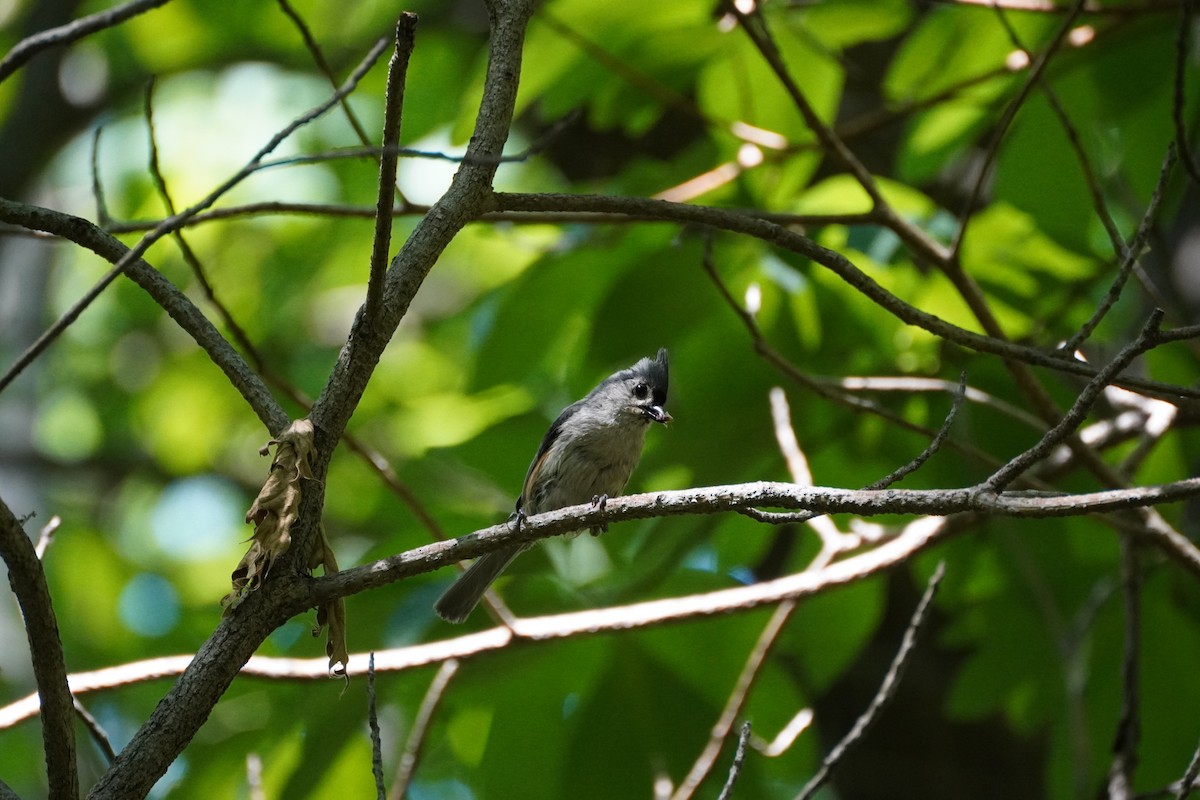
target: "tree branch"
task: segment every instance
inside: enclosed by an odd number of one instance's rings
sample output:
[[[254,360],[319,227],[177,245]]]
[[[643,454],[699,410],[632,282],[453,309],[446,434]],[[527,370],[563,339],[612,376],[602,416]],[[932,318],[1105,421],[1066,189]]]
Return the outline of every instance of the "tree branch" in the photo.
[[[415,14],[405,12],[398,18],[395,35],[395,50],[389,62],[386,90],[382,144],[385,151],[380,159],[374,233],[364,314],[369,326],[378,315],[391,240],[392,212],[398,162],[398,155],[387,150],[398,146],[407,69],[413,49],[417,18]]]
[[[131,257],[131,250],[110,234],[84,219],[60,212],[19,203],[0,197],[0,220],[33,230],[45,231],[69,240],[117,265],[77,304],[67,323],[78,317],[90,301],[122,272],[150,295],[209,356],[272,434],[281,430],[289,423],[288,416],[259,377],[189,298],[156,269],[139,257]],[[15,366],[0,379],[0,392],[16,375]]]
[[[22,611],[39,696],[42,700],[42,728],[50,798],[54,800],[73,800],[79,795],[74,728],[74,703],[68,684],[61,638],[44,572],[34,546],[7,505],[0,499],[0,554],[7,568],[9,583]]]
[[[0,83],[39,53],[52,47],[70,44],[96,32],[116,25],[128,19],[163,5],[170,0],[131,0],[131,1],[38,33],[25,38],[16,44],[0,62]]]
[[[451,681],[458,670],[459,662],[455,659],[448,659],[442,663],[424,696],[413,720],[389,795],[390,800],[400,800],[405,796],[414,776],[432,719]]]
[[[903,636],[901,644],[877,692],[864,712],[856,721],[851,729],[825,757],[818,772],[812,777],[797,796],[797,800],[808,800],[825,782],[847,752],[862,740],[866,733],[895,694],[909,657],[915,648],[917,636],[925,621],[938,586],[944,574],[945,569],[943,561],[935,570]]]
[[[362,309],[329,379],[313,407],[311,417],[317,432],[317,458],[313,471],[318,479],[306,485],[301,506],[301,522],[293,531],[293,546],[277,565],[265,590],[250,594],[235,613],[226,616],[199,653],[88,797],[119,798],[144,795],[190,740],[237,673],[265,637],[285,620],[308,607],[312,591],[304,588],[311,580],[301,575],[315,537],[323,500],[323,477],[332,451],[352,414],[383,349],[438,255],[463,225],[485,205],[496,164],[465,162],[445,196],[431,209],[396,256],[385,280],[382,318],[369,327],[362,325]],[[532,2],[493,3],[491,56],[477,126],[468,155],[494,156],[500,154],[507,136],[516,89],[525,24],[532,9]],[[328,104],[341,98],[340,90]],[[364,71],[360,66],[352,82]]]
[[[887,290],[841,254],[824,247],[799,233],[768,221],[725,209],[624,196],[580,195],[552,193],[495,193],[495,210],[544,212],[558,210],[569,212],[590,211],[621,214],[642,220],[659,220],[702,225],[752,236],[803,256],[827,268],[866,297],[905,323],[921,328],[945,340],[969,349],[1032,365],[1089,378],[1096,376],[1094,368],[1082,361],[1055,355],[964,329],[909,304]],[[1123,377],[1117,384],[1142,393],[1176,402],[1200,400],[1200,389]]]
[[[0,379],[0,391],[56,339],[117,276],[133,267],[156,241],[178,229],[195,214],[209,207],[258,168],[267,155],[296,130],[317,118],[351,92],[383,51],[387,40],[380,39],[344,84],[328,99],[295,119],[278,132],[236,173],[198,202],[178,214],[172,215],[142,237],[134,247],[127,249],[119,243],[118,256],[113,258],[81,241],[76,242],[112,260],[115,267],[77,303],[38,338]],[[0,220],[14,222],[28,228],[58,233],[36,223],[42,218],[56,213],[17,204],[0,198]],[[32,210],[36,218],[25,224],[11,218],[7,214],[23,209]],[[252,405],[265,423],[269,421],[262,415],[270,409]],[[289,422],[283,414],[283,423],[277,428],[267,425],[272,433],[277,433]],[[58,217],[83,222],[69,215],[55,215]],[[63,226],[67,230],[73,230],[73,226]]]

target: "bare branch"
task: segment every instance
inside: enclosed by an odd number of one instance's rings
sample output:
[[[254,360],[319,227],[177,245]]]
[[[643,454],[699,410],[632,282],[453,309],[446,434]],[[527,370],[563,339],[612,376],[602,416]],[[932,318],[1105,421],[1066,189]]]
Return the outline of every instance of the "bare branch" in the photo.
[[[952,397],[952,405],[940,428],[925,449],[920,454],[907,464],[902,466],[883,478],[873,483],[866,488],[875,489],[881,489],[898,482],[918,469],[939,450],[945,441],[954,422],[962,407],[966,394],[966,373],[962,372],[956,391]]]
[[[821,246],[803,235],[771,222],[718,208],[632,197],[595,195],[496,193],[494,197],[497,210],[520,211],[598,211],[621,214],[640,219],[672,220],[684,223],[698,224],[752,236],[804,256],[825,267],[882,308],[901,320],[968,349],[1000,356],[1006,359],[1071,374],[1094,377],[1095,370],[1085,363],[961,328],[905,302],[884,288],[841,254]],[[1200,390],[1123,377],[1117,385],[1176,402],[1182,399],[1200,400]]]
[[[1107,293],[1091,317],[1060,349],[1065,352],[1074,352],[1091,334],[1115,304],[1119,297],[1129,275],[1135,268],[1154,224],[1157,220],[1159,208],[1175,161],[1175,147],[1170,145],[1165,156],[1158,180],[1146,210],[1135,234],[1127,247],[1122,243],[1118,250],[1120,266]]]
[[[93,741],[100,750],[109,766],[115,760],[116,756],[110,738],[98,721],[77,698],[73,698],[73,702],[75,713],[88,731]]]
[[[1049,44],[1033,62],[1029,74],[1018,93],[1007,106],[1003,115],[996,125],[977,178],[973,184],[960,216],[959,226],[950,247],[948,262],[956,262],[975,208],[999,151],[999,147],[1017,113],[1039,81],[1050,60],[1062,45],[1084,6],[1087,0],[1075,0],[1052,37]]]
[[[311,415],[317,431],[318,454],[313,472],[318,479],[304,495],[300,510],[302,523],[293,533],[293,545],[277,566],[269,592],[254,592],[235,612],[224,619],[182,675],[92,791],[93,799],[144,795],[186,745],[238,671],[269,632],[291,616],[306,609],[309,579],[300,575],[316,533],[325,486],[320,482],[332,453],[382,351],[434,261],[462,225],[480,211],[490,193],[495,165],[463,164],[446,195],[424,217],[394,260],[385,282],[382,318],[369,327],[361,326],[361,313]],[[533,3],[515,1],[493,7],[491,54],[476,130],[467,153],[493,157],[501,152],[511,118],[525,25]],[[381,41],[372,51],[372,55],[346,85],[346,93],[385,43]],[[271,140],[276,142],[301,123],[300,119]],[[326,106],[337,103],[343,94],[340,89]],[[197,206],[184,213],[195,213],[208,206]]]
[[[751,735],[751,723],[747,721],[743,723],[739,736],[738,744],[726,783],[718,796],[718,800],[731,800],[734,787],[739,777],[746,753],[746,747]]]
[[[91,225],[68,215],[27,206],[0,198],[0,219],[29,228],[57,233],[107,258],[114,263],[114,268],[35,341],[0,378],[0,391],[41,354],[99,295],[120,273],[129,272],[132,277],[144,254],[154,242],[177,229],[193,215],[209,207],[256,169],[265,157],[297,129],[317,118],[353,90],[381,53],[387,40],[380,40],[343,85],[333,96],[294,120],[277,133],[234,175],[196,204],[166,219],[143,237],[132,249],[100,231],[79,231],[80,226]],[[207,340],[214,335],[219,342],[196,340],[215,360],[220,352],[223,361],[217,361],[274,434],[287,424],[286,416],[272,398],[268,401],[256,395],[259,389],[269,397],[260,381],[254,386],[246,385],[246,376],[241,373],[245,365],[208,321],[176,292],[166,291],[166,295],[172,297],[171,306],[162,306],[195,337],[200,330]],[[143,274],[139,285],[153,284],[159,289],[170,283],[147,266],[152,275]],[[171,307],[180,307],[199,316],[202,321],[191,320],[194,330],[183,324]],[[73,238],[68,232],[84,237],[83,241]],[[151,296],[164,303],[154,291]],[[225,362],[232,355],[233,361]]]
[[[373,650],[369,655],[367,677],[368,721],[372,754],[372,771],[375,782],[377,800],[386,800],[386,789],[384,783],[382,763],[382,747],[377,714],[377,702],[375,686],[375,654]]]
[[[1137,545],[1130,537],[1121,537],[1121,572],[1125,617],[1125,636],[1121,668],[1122,702],[1113,745],[1113,757],[1108,776],[1108,797],[1112,800],[1129,800],[1132,796],[1133,775],[1138,759],[1137,747],[1140,741],[1139,688],[1141,645],[1141,576]]]
[[[414,776],[432,719],[451,681],[458,670],[459,662],[455,659],[448,659],[442,663],[429,686],[413,721],[389,796],[390,800],[400,800],[405,796]]]
[[[1069,144],[1080,163],[1081,171],[1090,192],[1095,212],[1109,237],[1115,255],[1119,258],[1123,258],[1125,252],[1124,241],[1109,211],[1095,170],[1079,136],[1077,128],[1073,124],[1050,84],[1040,73],[1037,77],[1040,89],[1057,117],[1066,135]],[[1004,6],[996,3],[995,8],[997,17],[1009,38],[1031,64],[1034,60],[1034,56],[1027,48],[1010,22]]]
[[[130,18],[164,5],[169,0],[131,0],[124,4],[95,13],[58,27],[39,32],[18,42],[0,62],[0,83],[39,53],[53,47],[69,44],[101,30],[112,27]]]
[[[190,299],[159,272],[141,258],[131,259],[132,251],[114,237],[86,220],[66,214],[23,204],[0,198],[0,219],[32,229],[50,232],[72,241],[117,265],[64,315],[52,331],[60,331],[70,324],[110,282],[123,272],[153,298],[197,343],[221,370],[270,431],[277,432],[287,425],[289,418],[259,377]],[[40,341],[26,351],[27,358],[19,359],[0,380],[0,392],[50,343],[54,337],[49,330]]]
[[[335,90],[338,86],[338,81],[334,71],[305,21],[287,0],[277,0],[283,12],[292,22],[299,32],[304,43],[318,69],[327,79]],[[370,144],[370,138],[347,99],[343,98],[340,102],[344,114],[360,143],[365,146]],[[393,182],[393,190],[403,206],[408,203],[395,187]]]
[[[415,14],[405,12],[398,18],[395,34],[395,48],[388,67],[382,141],[385,151],[380,160],[375,218],[375,226],[364,315],[369,326],[377,318],[382,297],[384,273],[387,265],[391,239],[393,201],[398,163],[397,155],[387,150],[398,146],[407,70],[413,49],[417,18]]]
[[[50,796],[56,800],[74,800],[79,794],[74,731],[74,703],[68,684],[62,644],[44,571],[33,546],[8,506],[0,499],[0,554],[7,568],[10,586],[21,608],[39,695],[42,699],[42,724],[44,748]]]
[[[717,721],[713,726],[709,740],[689,772],[672,795],[670,800],[687,800],[694,796],[695,792],[710,773],[737,718],[741,714],[746,699],[772,646],[797,606],[794,600],[785,600],[778,605],[761,633],[744,665]],[[744,754],[745,733],[739,742],[739,752]],[[742,727],[745,732],[748,728],[748,723]]]
[[[1192,789],[1195,786],[1197,778],[1200,774],[1200,746],[1198,746],[1192,757],[1178,786],[1175,792],[1175,800],[1186,800]]]
[[[1175,129],[1175,141],[1179,149],[1185,167],[1194,182],[1200,183],[1200,167],[1192,151],[1184,117],[1185,97],[1185,81],[1188,53],[1188,41],[1192,28],[1191,24],[1195,0],[1178,0],[1180,19],[1175,46],[1175,68],[1172,112]]]
[[[732,13],[770,66],[808,126],[819,140],[824,151],[837,159],[850,173],[871,199],[876,213],[880,215],[884,224],[898,236],[922,258],[935,263],[944,263],[948,256],[945,247],[916,226],[904,219],[894,211],[883,196],[873,176],[867,168],[831,128],[824,123],[791,76],[779,50],[772,38],[758,3],[754,4],[752,14],[745,14],[736,2],[728,2],[723,5],[727,13]]]
[[[945,571],[944,562],[940,562],[934,572],[905,632],[900,646],[876,694],[864,712],[856,721],[851,729],[825,757],[820,768],[797,796],[797,800],[807,800],[822,786],[845,755],[862,740],[866,733],[895,694],[910,656],[915,648],[917,636],[925,621],[934,596]]]
[[[0,800],[21,800],[21,798],[0,778]]]
[[[1138,337],[1121,351],[1116,358],[1093,378],[1079,395],[1071,408],[1055,426],[1035,445],[1016,457],[989,478],[985,485],[1001,489],[1035,463],[1042,460],[1059,444],[1067,440],[1082,423],[1092,405],[1101,395],[1106,387],[1113,383],[1119,374],[1138,356],[1155,345],[1163,312],[1157,308],[1150,316]]]
[[[1200,477],[1163,485],[1103,491],[1077,495],[1034,492],[993,493],[987,484],[964,489],[918,490],[889,489],[877,491],[798,487],[789,483],[765,482],[630,495],[611,499],[603,510],[584,504],[530,517],[519,529],[504,523],[480,530],[451,541],[436,543],[313,581],[306,607],[445,566],[505,546],[626,520],[675,515],[706,514],[768,506],[826,513],[938,515],[908,523],[894,539],[862,555],[833,564],[829,569],[876,559],[906,558],[937,537],[943,516],[965,512],[978,512],[1030,518],[1081,515],[1177,501],[1200,494]],[[1200,549],[1172,530],[1153,527],[1137,532],[1193,574],[1200,575]],[[731,590],[730,602],[745,600],[760,604],[791,596],[785,591],[761,590],[760,584]],[[671,607],[671,615],[688,616],[687,606]],[[902,557],[896,549],[907,551]]]

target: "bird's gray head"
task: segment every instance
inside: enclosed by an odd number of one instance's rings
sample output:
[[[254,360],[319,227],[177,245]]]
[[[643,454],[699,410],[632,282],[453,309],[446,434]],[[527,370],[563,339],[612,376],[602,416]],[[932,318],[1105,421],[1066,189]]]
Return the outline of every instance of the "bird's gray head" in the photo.
[[[655,422],[665,424],[673,419],[665,410],[668,387],[668,351],[664,348],[659,350],[655,358],[643,358],[632,366],[613,374],[593,390],[590,396],[603,400],[617,418],[614,422],[633,418],[644,423]]]

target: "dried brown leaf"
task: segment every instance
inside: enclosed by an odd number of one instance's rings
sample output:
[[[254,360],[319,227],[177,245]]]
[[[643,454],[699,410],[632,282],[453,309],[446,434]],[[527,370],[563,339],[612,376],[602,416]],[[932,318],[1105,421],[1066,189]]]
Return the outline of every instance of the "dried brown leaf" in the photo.
[[[344,600],[340,597],[320,606],[317,610],[317,623],[312,632],[314,636],[319,635],[322,628],[328,624],[326,651],[329,660],[329,671],[331,676],[345,677],[348,664],[348,651],[346,643],[346,618]],[[322,525],[319,539],[310,558],[309,567],[322,566],[325,576],[338,572],[338,564]]]
[[[301,479],[314,479],[310,458],[314,448],[314,429],[311,420],[303,419],[293,422],[278,438],[270,441],[260,450],[260,454],[267,455],[272,444],[277,446],[267,479],[246,515],[246,522],[256,525],[250,547],[232,573],[232,590],[221,601],[226,614],[240,604],[248,594],[258,588],[275,559],[287,551],[291,543],[291,527],[297,521],[302,494]],[[318,548],[329,548],[326,543]]]

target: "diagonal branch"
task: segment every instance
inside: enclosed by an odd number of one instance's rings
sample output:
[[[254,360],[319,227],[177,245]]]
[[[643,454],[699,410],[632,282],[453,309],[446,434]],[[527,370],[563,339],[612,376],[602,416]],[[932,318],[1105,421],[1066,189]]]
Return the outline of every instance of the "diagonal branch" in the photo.
[[[1085,4],[1085,0],[1076,0],[1065,15],[1051,38],[1050,43],[1033,62],[1028,75],[1020,90],[1007,107],[996,127],[975,181],[972,185],[970,193],[963,206],[957,231],[951,244],[949,261],[956,262],[974,211],[999,151],[1000,145],[1018,112],[1040,80],[1051,59],[1063,44]]]
[[[132,0],[126,3],[29,36],[17,43],[0,62],[0,83],[39,53],[52,47],[70,44],[96,32],[116,25],[128,19],[166,4],[170,0]]]
[[[517,211],[597,211],[620,214],[633,218],[704,225],[754,237],[805,257],[828,269],[873,302],[905,323],[921,328],[959,346],[1011,360],[1090,378],[1095,376],[1095,369],[1084,362],[1047,353],[1043,351],[967,330],[909,304],[887,290],[843,255],[820,245],[803,235],[778,224],[732,210],[625,196],[581,195],[550,193],[495,193],[496,210]],[[1200,400],[1200,389],[1123,377],[1117,384],[1145,394],[1178,402],[1182,399]]]
[[[1069,410],[1057,424],[1033,446],[1016,457],[989,478],[985,485],[994,489],[1002,489],[1034,464],[1043,459],[1057,446],[1070,438],[1082,423],[1091,407],[1104,391],[1136,357],[1155,346],[1163,312],[1157,308],[1150,316],[1138,337],[1121,351],[1116,358],[1093,378],[1079,395]]]
[[[860,742],[868,730],[895,694],[907,663],[915,647],[918,634],[926,619],[938,586],[944,574],[944,562],[940,562],[935,570],[905,632],[900,646],[876,694],[865,711],[856,721],[850,730],[826,756],[817,772],[808,782],[797,796],[797,800],[807,800],[824,784],[838,764],[849,750]]]
[[[476,130],[467,154],[492,157],[492,163],[464,162],[446,195],[430,210],[398,253],[385,280],[381,318],[366,327],[360,310],[349,337],[311,414],[318,436],[318,457],[313,471],[318,479],[303,495],[301,524],[293,531],[293,545],[274,572],[269,591],[253,592],[234,613],[225,617],[182,675],[88,796],[96,799],[144,796],[195,734],[234,677],[267,635],[291,616],[309,607],[311,579],[300,574],[316,535],[324,488],[321,482],[331,453],[353,412],[380,355],[436,258],[462,226],[485,206],[496,167],[494,157],[501,152],[511,118],[525,27],[533,2],[508,3],[493,3],[491,55]],[[382,51],[382,42],[372,50],[372,56]],[[328,104],[339,101],[341,91]],[[194,205],[191,214],[203,209]]]
[[[86,220],[67,214],[0,198],[0,220],[30,229],[48,232],[78,244],[116,265],[78,304],[73,320],[96,295],[122,272],[150,295],[196,342],[222,371],[267,428],[273,432],[281,430],[289,423],[287,415],[261,379],[189,298],[156,269],[140,258],[132,258],[130,249],[110,234]],[[0,379],[0,392],[15,376],[15,366]]]
[[[132,248],[127,248],[108,235],[86,237],[89,241],[76,241],[67,231],[78,233],[79,218],[0,199],[0,220],[17,224],[30,229],[58,233],[107,258],[114,263],[113,269],[35,341],[0,378],[0,392],[64,332],[116,277],[137,265],[145,253],[155,242],[183,226],[191,217],[209,207],[258,168],[262,161],[296,130],[317,118],[351,92],[383,51],[386,40],[380,39],[343,85],[328,99],[294,120],[278,132],[238,171],[196,204],[166,219],[149,232]],[[288,422],[284,415],[272,398],[269,402],[251,405],[273,434],[279,432]],[[217,336],[230,354],[232,350],[206,319],[191,323],[197,328]],[[246,367],[240,358],[234,354],[230,367]],[[155,279],[146,275],[147,283],[160,283],[165,280],[159,276]],[[98,240],[108,252],[102,252],[90,244]],[[189,302],[183,307],[202,317]],[[239,376],[226,372],[237,387]],[[191,328],[180,321],[181,326],[195,335]],[[212,342],[213,349],[221,349],[221,343]],[[255,375],[256,388],[264,388]],[[253,399],[243,391],[248,401]],[[198,340],[207,351],[212,351]]]

